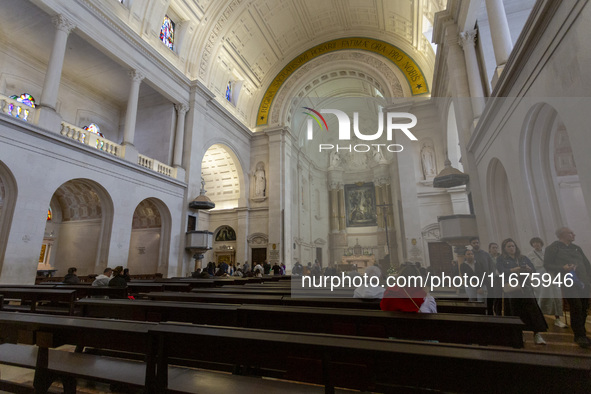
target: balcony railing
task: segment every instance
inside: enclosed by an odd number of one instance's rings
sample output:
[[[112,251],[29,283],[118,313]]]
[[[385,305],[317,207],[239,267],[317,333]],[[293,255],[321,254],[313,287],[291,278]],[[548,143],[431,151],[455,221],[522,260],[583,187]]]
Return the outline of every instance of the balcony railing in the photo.
[[[20,119],[27,122],[36,123],[36,117],[38,110],[9,97],[0,95],[0,110],[1,112]]]
[[[60,134],[66,137],[95,148],[106,153],[119,157],[123,157],[122,154],[123,151],[121,145],[115,143],[109,140],[89,131],[62,121]]]
[[[176,178],[176,169],[160,162],[156,160],[140,154],[138,156],[138,164],[144,167],[155,171],[161,174],[174,178]]]
[[[59,133],[66,138],[70,139],[94,148],[105,153],[121,158],[125,159],[125,149],[120,145],[89,131],[66,122],[62,121]],[[0,112],[32,124],[38,124],[39,113],[39,109],[31,107],[7,96],[0,95]],[[156,160],[140,154],[138,154],[137,164],[143,167],[157,172],[161,174],[175,179],[177,175],[177,169]]]

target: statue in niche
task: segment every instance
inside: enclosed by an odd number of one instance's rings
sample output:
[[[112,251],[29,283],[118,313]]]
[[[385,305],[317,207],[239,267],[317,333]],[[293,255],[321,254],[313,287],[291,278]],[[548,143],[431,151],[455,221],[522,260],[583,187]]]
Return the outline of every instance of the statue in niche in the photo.
[[[335,168],[340,166],[341,159],[337,151],[336,150],[330,153],[330,167]]]
[[[421,160],[424,178],[427,180],[433,179],[437,174],[437,170],[436,166],[434,149],[431,141],[425,141],[421,149]]]
[[[385,163],[386,161],[384,157],[383,152],[380,150],[375,149],[373,153],[373,160],[377,163]]]
[[[265,197],[266,187],[266,180],[264,167],[264,163],[260,162],[256,165],[256,170],[254,175],[255,181],[255,197]]]

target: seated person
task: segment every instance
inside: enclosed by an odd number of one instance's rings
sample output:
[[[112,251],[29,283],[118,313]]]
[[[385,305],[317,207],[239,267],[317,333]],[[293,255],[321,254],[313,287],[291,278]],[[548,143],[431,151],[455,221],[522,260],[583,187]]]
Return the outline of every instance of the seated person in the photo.
[[[437,313],[436,303],[434,298],[428,294],[426,290],[420,287],[408,285],[415,285],[415,279],[409,279],[412,277],[421,277],[420,273],[414,265],[406,265],[398,275],[404,279],[398,281],[400,282],[406,278],[407,287],[400,287],[395,285],[386,289],[384,293],[383,298],[380,304],[381,310],[386,311],[394,311],[428,313]],[[417,283],[420,283],[417,278]]]
[[[370,278],[377,277],[379,281],[381,278],[381,270],[376,266],[371,266],[366,269],[365,273],[367,276],[367,286],[363,285],[355,289],[354,294],[354,298],[382,299],[385,289],[380,282],[377,287],[371,286],[371,282],[372,283],[376,283],[375,278],[372,282]]]
[[[106,269],[105,267],[103,274],[97,276],[93,282],[92,281],[92,286],[108,286],[112,273],[112,269],[108,267]]]
[[[80,280],[76,274],[77,270],[77,268],[76,267],[72,267],[68,269],[68,273],[64,278],[63,283],[72,284],[79,284]]]

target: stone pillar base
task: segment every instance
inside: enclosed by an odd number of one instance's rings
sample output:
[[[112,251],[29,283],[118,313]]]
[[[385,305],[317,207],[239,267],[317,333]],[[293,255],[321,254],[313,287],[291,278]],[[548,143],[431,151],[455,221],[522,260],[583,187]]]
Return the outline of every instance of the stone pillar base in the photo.
[[[123,152],[122,153],[124,159],[135,164],[138,164],[138,161],[139,153],[136,147],[129,143],[125,143],[125,141],[122,145]]]
[[[37,116],[37,125],[42,128],[54,133],[60,134],[62,118],[53,108],[48,107],[44,107],[40,105],[39,110]]]
[[[186,171],[183,167],[177,166],[173,166],[176,170],[176,179],[183,182],[186,182]]]

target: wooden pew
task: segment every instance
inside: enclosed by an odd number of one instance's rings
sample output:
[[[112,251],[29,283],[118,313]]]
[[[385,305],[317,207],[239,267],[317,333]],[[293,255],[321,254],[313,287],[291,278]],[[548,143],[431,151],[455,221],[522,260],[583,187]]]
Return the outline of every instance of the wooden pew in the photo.
[[[4,306],[3,310],[12,310],[36,312],[38,308],[38,302],[45,301],[53,303],[65,303],[69,306],[63,311],[69,315],[74,315],[74,304],[76,300],[76,290],[35,288],[0,288],[0,294],[6,299],[20,299],[20,305],[8,305]],[[62,313],[61,309],[42,306],[41,309],[46,313]],[[31,306],[27,307],[23,304],[29,300]]]
[[[105,297],[117,299],[126,299],[128,295],[128,289],[124,287],[95,286],[76,285],[66,285],[59,284],[55,285],[54,289],[59,289],[76,290],[76,298],[80,299],[88,297]]]
[[[393,337],[401,339],[430,340],[452,343],[506,346],[518,348],[523,347],[522,331],[524,325],[518,317],[500,317],[448,314],[419,314],[349,309],[295,307],[283,306],[181,303],[162,301],[142,301],[85,299],[77,302],[77,306],[81,308],[83,316],[159,322],[170,321],[286,331],[296,331],[384,338]]]
[[[364,309],[380,310],[379,300],[366,300],[351,298],[295,298],[279,295],[264,295],[232,293],[216,293],[200,292],[182,293],[162,292],[160,293],[142,293],[138,295],[141,298],[145,298],[162,301],[195,302],[206,302],[273,305],[300,306],[331,308]],[[472,314],[484,315],[486,310],[486,304],[477,302],[453,301],[444,300],[437,302],[438,312],[443,313],[449,313]]]
[[[81,347],[85,346],[144,354],[146,363],[139,368],[143,378],[140,383],[142,387],[146,379],[146,373],[154,375],[154,366],[148,333],[149,328],[155,327],[154,323],[137,322],[97,319],[0,312],[0,341],[14,344],[37,345],[38,348],[16,347],[11,348],[11,354],[1,352],[0,361],[17,365],[13,359],[21,358],[22,366],[27,367],[26,360],[34,359],[36,371],[34,385],[41,393],[48,387],[57,375],[86,378],[92,380],[137,384],[139,378],[132,373],[139,371],[132,362],[125,360],[115,361],[108,363],[102,358],[104,368],[93,370],[97,357],[62,351],[49,352],[49,349],[68,344]],[[75,392],[75,383],[70,379],[63,379],[66,391]],[[105,369],[112,373],[105,376]]]
[[[57,376],[64,382],[64,393],[76,393],[76,378],[80,378],[108,383],[117,383],[137,388],[150,387],[155,380],[155,367],[154,358],[157,350],[152,346],[154,336],[148,331],[156,325],[152,323],[144,323],[82,318],[67,318],[34,314],[0,313],[0,363],[36,369],[34,385],[36,392],[45,392]],[[172,382],[168,388],[173,392],[199,393],[212,394],[222,392],[233,392],[322,393],[321,387],[224,374],[214,372],[175,367],[171,367],[167,370]],[[68,344],[144,354],[144,362],[50,349],[63,344]],[[31,392],[22,385],[0,381],[0,389],[9,389],[14,392]]]
[[[283,332],[238,328],[162,323],[149,331],[156,337],[158,353],[155,384],[145,387],[152,393],[166,392],[170,381],[168,365],[170,357],[255,366],[263,376],[267,370],[283,371],[283,376],[289,380],[306,381],[325,385],[325,393],[333,393],[335,386],[365,391],[394,392],[414,387],[455,392],[504,393],[529,393],[552,392],[586,393],[591,383],[591,357],[555,355],[519,351],[476,348],[459,345],[435,344],[295,332]]]

